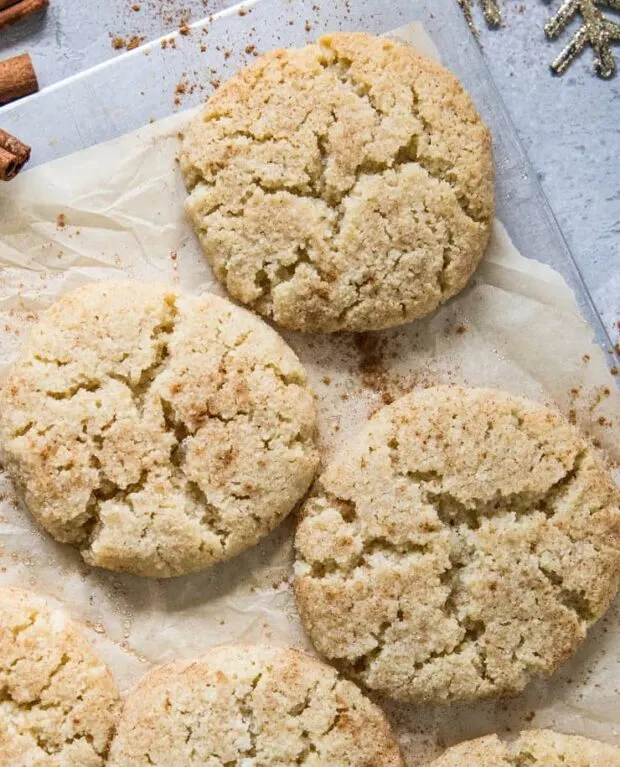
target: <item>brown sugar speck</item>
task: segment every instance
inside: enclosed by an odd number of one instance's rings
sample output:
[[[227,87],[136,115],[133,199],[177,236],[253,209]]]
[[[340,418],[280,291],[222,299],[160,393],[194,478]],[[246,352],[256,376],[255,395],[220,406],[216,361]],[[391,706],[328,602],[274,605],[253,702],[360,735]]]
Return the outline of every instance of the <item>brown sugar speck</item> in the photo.
[[[231,57],[232,53],[230,50],[226,50],[225,52],[224,50],[224,56],[225,60],[227,60]]]
[[[306,32],[310,32],[312,28],[311,24],[307,19],[304,26],[304,28]]]
[[[586,354],[584,354],[582,358],[582,359],[584,363],[588,363],[590,360],[590,355]]]
[[[330,385],[332,380],[330,376],[325,376],[322,378],[322,382],[326,385]]]
[[[139,4],[135,4],[131,6],[132,11],[137,12],[138,12],[141,10],[141,6]]]
[[[125,42],[124,38],[120,37],[116,37],[112,39],[112,46],[115,50],[119,50],[125,47]]]
[[[243,16],[247,15],[248,12],[247,9],[243,8],[239,8],[238,13],[239,16]]]
[[[568,412],[568,419],[571,424],[576,424],[576,413],[575,409],[570,409]]]
[[[253,44],[248,44],[245,48],[245,50],[246,54],[251,55],[257,55],[257,50],[255,45]]]
[[[179,29],[179,33],[184,36],[188,36],[191,32],[191,30],[187,22],[184,21],[180,24]]]
[[[56,218],[56,224],[57,228],[61,229],[65,228],[67,224],[67,220],[65,214],[61,213],[59,213]]]
[[[611,376],[617,376],[619,372],[619,371],[618,367],[614,366],[610,369]]]
[[[463,324],[459,324],[455,329],[457,334],[461,335],[467,332],[467,327]]]

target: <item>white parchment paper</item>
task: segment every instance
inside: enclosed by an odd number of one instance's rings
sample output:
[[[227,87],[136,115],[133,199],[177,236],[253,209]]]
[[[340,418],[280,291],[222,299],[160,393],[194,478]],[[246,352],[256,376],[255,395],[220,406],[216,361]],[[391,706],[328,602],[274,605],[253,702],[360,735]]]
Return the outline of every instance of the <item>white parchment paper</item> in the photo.
[[[321,337],[291,333],[284,334],[306,366],[318,397],[321,448],[324,462],[383,403],[414,388],[442,382],[502,388],[559,407],[617,461],[620,457],[617,428],[620,418],[620,403],[602,351],[592,343],[592,333],[580,314],[573,294],[560,276],[546,265],[523,258],[514,248],[501,224],[496,220],[490,249],[467,290],[429,318],[396,330],[370,334]],[[28,172],[0,193],[0,375],[4,375],[30,325],[57,296],[87,281],[134,278],[167,283],[189,292],[218,290],[183,214],[184,190],[176,162],[180,134],[191,115],[188,111],[128,135]],[[135,683],[151,664],[176,658],[197,656],[214,644],[244,641],[290,644],[310,650],[296,613],[290,582],[293,519],[285,523],[258,547],[203,574],[166,581],[154,581],[90,569],[76,552],[41,533],[18,503],[8,479],[0,473],[0,584],[28,587],[64,603],[74,617],[84,622],[123,689]],[[447,745],[491,731],[512,732],[532,725],[588,735],[620,745],[620,605],[616,603],[574,658],[548,682],[533,683],[518,699],[445,709],[394,706],[383,701],[399,734],[409,766],[425,764]],[[438,53],[417,24],[396,32],[431,56]]]

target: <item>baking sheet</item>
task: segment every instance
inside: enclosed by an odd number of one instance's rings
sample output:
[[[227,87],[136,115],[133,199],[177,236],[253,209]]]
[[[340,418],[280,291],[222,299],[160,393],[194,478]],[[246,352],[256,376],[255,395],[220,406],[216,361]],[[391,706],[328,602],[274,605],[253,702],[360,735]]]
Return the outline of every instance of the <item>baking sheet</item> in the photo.
[[[548,266],[521,256],[500,222],[496,220],[491,246],[471,285],[459,296],[430,317],[394,331],[325,337],[284,333],[307,367],[319,401],[320,445],[324,461],[384,402],[413,388],[437,383],[494,386],[558,406],[592,435],[614,460],[620,459],[617,431],[620,403],[605,358],[564,279]],[[86,281],[134,278],[164,282],[190,292],[218,290],[182,212],[184,191],[176,160],[180,135],[191,114],[181,113],[119,138],[27,172],[0,195],[0,373],[4,373],[28,328],[56,296]],[[285,523],[258,547],[203,574],[167,581],[151,581],[87,568],[76,553],[39,532],[18,505],[7,477],[0,476],[0,583],[26,586],[60,600],[84,623],[124,689],[131,685],[155,662],[198,655],[209,646],[231,641],[273,641],[310,649],[296,615],[290,581],[292,519]],[[620,744],[618,690],[620,679],[619,607],[618,602],[575,657],[550,682],[533,684],[519,699],[446,709],[387,706],[411,766],[423,764],[451,743],[494,730],[511,731],[530,726],[549,726]],[[438,52],[418,24],[398,33],[431,55]]]

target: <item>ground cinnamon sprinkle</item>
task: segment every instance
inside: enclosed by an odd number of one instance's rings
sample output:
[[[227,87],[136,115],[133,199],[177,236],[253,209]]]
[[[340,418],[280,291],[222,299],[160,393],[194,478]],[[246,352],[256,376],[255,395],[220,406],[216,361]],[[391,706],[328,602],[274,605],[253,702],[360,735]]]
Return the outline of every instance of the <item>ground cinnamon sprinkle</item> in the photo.
[[[363,383],[370,388],[375,389],[377,383],[376,376],[380,376],[385,374],[385,370],[383,369],[385,341],[378,336],[367,333],[359,333],[354,336],[354,344],[357,351],[360,356],[359,369],[362,376]]]
[[[120,37],[116,37],[112,39],[112,46],[115,50],[119,50],[125,47],[125,42],[124,38]]]
[[[67,224],[67,220],[65,214],[61,213],[59,213],[56,218],[56,222],[57,228],[61,229],[65,228]]]

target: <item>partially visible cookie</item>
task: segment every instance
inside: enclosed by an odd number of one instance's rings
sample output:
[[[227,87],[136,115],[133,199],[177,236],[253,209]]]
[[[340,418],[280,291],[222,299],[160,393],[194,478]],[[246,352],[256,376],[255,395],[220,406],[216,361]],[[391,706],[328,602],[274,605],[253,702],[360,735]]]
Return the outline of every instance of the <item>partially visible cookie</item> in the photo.
[[[427,314],[464,287],[480,260],[488,242],[493,215],[493,163],[490,134],[470,98],[455,77],[440,65],[415,53],[412,47],[363,33],[331,34],[304,48],[274,51],[262,56],[221,86],[187,129],[181,155],[181,168],[189,193],[186,208],[210,266],[233,297],[284,327],[310,332],[359,331],[396,326]]]
[[[517,766],[538,767],[620,767],[620,749],[598,741],[576,736],[564,735],[548,730],[523,731],[518,738],[509,742],[502,741],[494,734],[457,745],[451,748],[441,757],[433,762],[430,767],[513,767]]]
[[[198,767],[206,764],[215,767],[245,767],[252,764],[279,767],[303,764],[311,767],[404,767],[397,743],[382,712],[364,696],[354,684],[339,678],[334,669],[300,652],[287,648],[230,646],[213,649],[201,660],[171,663],[151,672],[127,698],[111,752],[109,767]]]
[[[313,479],[319,458],[314,444],[315,404],[303,367],[291,349],[273,330],[248,312],[213,294],[192,297],[179,295],[162,286],[129,282],[90,284],[62,297],[39,319],[0,394],[0,443],[4,465],[18,486],[32,515],[57,540],[75,545],[89,564],[146,576],[167,577],[199,570],[236,555],[265,536],[295,507]]]
[[[119,694],[111,675],[79,630],[61,611],[48,609],[43,599],[29,593],[13,589],[0,589],[0,762],[3,767],[98,767],[104,765],[120,708]]]
[[[607,610],[620,582],[620,513],[617,489],[608,468],[591,444],[556,411],[500,391],[439,387],[413,392],[378,412],[319,478],[315,494],[306,503],[296,536],[296,596],[303,623],[317,650],[369,688],[403,701],[448,702],[519,693],[533,677],[548,676],[576,650],[590,626]]]

